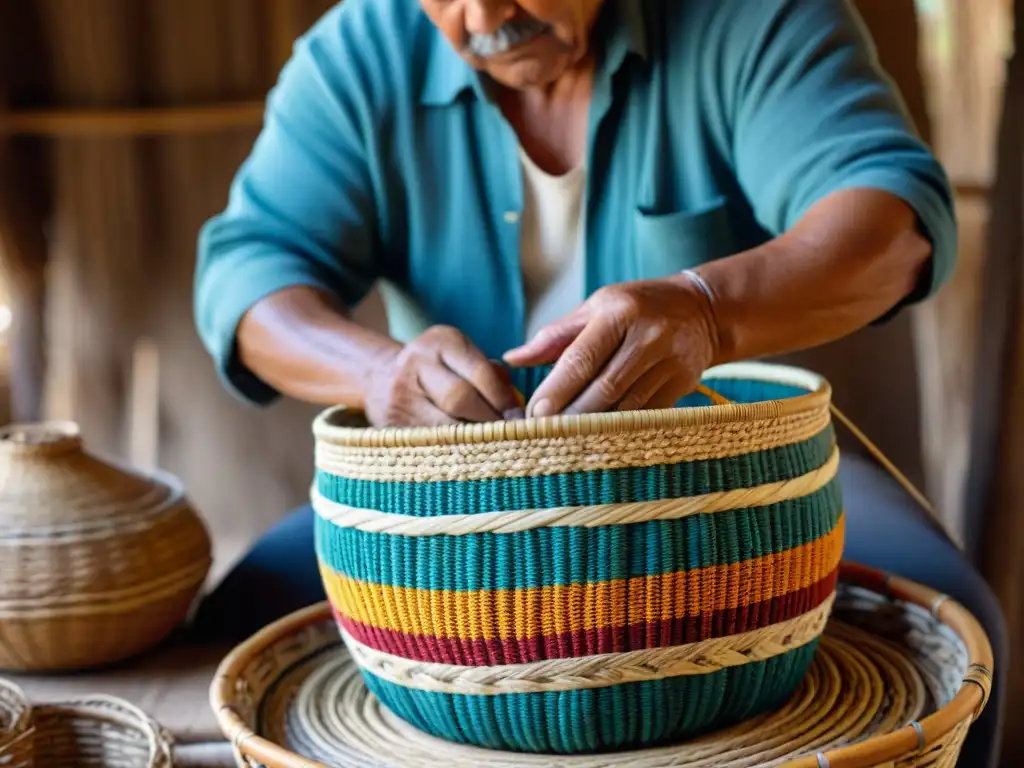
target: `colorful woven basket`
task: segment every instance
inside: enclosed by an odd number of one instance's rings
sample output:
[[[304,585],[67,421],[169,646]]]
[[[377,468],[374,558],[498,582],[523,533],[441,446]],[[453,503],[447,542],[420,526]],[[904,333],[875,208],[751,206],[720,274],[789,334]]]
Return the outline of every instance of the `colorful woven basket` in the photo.
[[[923,586],[850,563],[843,564],[833,612],[810,669],[793,696],[778,710],[676,745],[595,755],[553,756],[483,749],[435,738],[396,716],[371,694],[341,640],[329,606],[321,603],[279,620],[240,645],[224,659],[211,686],[210,703],[241,768],[567,768],[840,768],[953,768],[973,721],[983,711],[992,685],[992,647],[978,622],[960,604]]]
[[[784,704],[806,675],[831,609],[843,546],[844,523],[828,382],[808,371],[770,364],[741,364],[711,370],[703,385],[730,403],[716,406],[697,394],[673,409],[432,428],[370,429],[339,408],[326,411],[315,422],[317,549],[323,580],[345,642],[371,690],[388,708],[419,729],[454,742],[505,750],[568,754],[640,747],[675,741],[759,715]]]

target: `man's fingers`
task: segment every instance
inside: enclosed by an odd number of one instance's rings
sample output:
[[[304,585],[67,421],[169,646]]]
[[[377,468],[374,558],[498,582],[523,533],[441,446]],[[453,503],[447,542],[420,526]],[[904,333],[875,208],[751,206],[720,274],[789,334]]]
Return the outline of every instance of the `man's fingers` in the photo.
[[[392,399],[386,417],[375,425],[380,426],[399,427],[414,426],[436,426],[457,424],[457,420],[433,404],[425,395],[420,385],[413,381],[410,387],[404,388]]]
[[[640,378],[649,372],[653,362],[657,368],[657,359],[645,358],[643,349],[631,343],[628,335],[625,341],[597,377],[586,385],[584,391],[563,411],[569,415],[588,413],[598,413],[613,410],[623,397],[627,396]]]
[[[458,424],[459,420],[444,412],[429,401],[424,399],[419,401],[414,407],[414,412],[406,422],[406,425],[419,426],[448,426]]]
[[[555,363],[587,325],[589,313],[581,309],[544,327],[527,343],[504,354],[503,359],[510,365],[517,367],[536,366]]]
[[[465,422],[479,422],[496,421],[502,418],[501,411],[491,406],[474,385],[454,372],[445,365],[439,363],[425,366],[418,373],[419,384],[431,403],[456,421]]]
[[[599,374],[618,349],[622,341],[622,334],[609,322],[597,316],[582,331],[561,355],[551,372],[536,390],[527,408],[527,416],[542,417],[561,413]]]
[[[642,373],[619,400],[616,408],[620,411],[632,411],[652,408],[651,403],[662,389],[676,374],[676,368],[674,361],[664,360]]]
[[[440,356],[442,363],[457,376],[470,384],[497,415],[522,407],[523,403],[518,399],[510,378],[495,362],[488,359],[467,341],[464,348],[446,348],[441,351]]]
[[[644,407],[648,410],[663,409],[675,407],[679,400],[693,390],[693,386],[687,387],[685,380],[677,376],[670,379],[655,393],[650,397]]]

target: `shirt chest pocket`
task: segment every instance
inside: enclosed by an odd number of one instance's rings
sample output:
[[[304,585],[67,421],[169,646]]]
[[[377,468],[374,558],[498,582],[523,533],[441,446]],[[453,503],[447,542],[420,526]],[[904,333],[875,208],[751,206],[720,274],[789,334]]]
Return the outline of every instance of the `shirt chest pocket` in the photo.
[[[731,221],[728,203],[725,197],[719,197],[698,208],[665,213],[653,213],[638,208],[634,214],[634,232],[633,247],[634,269],[638,279],[658,278],[734,254],[741,250],[739,238]]]

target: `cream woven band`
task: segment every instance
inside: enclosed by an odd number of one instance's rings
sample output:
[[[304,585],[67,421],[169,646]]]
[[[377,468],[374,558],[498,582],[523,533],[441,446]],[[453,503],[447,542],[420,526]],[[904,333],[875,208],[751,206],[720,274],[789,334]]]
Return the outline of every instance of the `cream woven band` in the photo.
[[[397,482],[455,481],[546,475],[717,459],[762,451],[810,439],[825,430],[831,423],[827,400],[823,399],[819,407],[785,415],[770,412],[778,407],[776,403],[765,403],[763,417],[739,422],[692,424],[687,426],[639,428],[635,430],[572,436],[551,436],[532,439],[430,446],[349,446],[322,440],[316,444],[315,459],[318,470],[354,480]],[[608,421],[622,415],[623,420],[640,421],[641,413],[603,414]]]
[[[368,648],[342,630],[342,637],[354,661],[362,670],[390,683],[423,691],[476,696],[588,689],[688,675],[699,675],[772,658],[807,644],[821,635],[828,621],[834,598],[833,594],[819,606],[796,618],[747,632],[679,646],[498,666],[462,666],[414,661]]]
[[[811,494],[828,484],[837,474],[839,463],[839,451],[836,446],[823,466],[813,471],[791,479],[747,488],[648,502],[623,503],[425,517],[383,512],[344,505],[322,497],[314,484],[310,495],[312,506],[321,518],[338,526],[368,532],[414,537],[440,535],[455,536],[484,533],[513,533],[548,527],[591,527],[679,519],[693,515],[769,505]]]

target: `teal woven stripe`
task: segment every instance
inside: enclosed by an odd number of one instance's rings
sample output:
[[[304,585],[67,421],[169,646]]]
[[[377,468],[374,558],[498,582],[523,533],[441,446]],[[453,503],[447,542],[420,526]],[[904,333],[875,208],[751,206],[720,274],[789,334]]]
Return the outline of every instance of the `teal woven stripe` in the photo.
[[[770,659],[705,674],[580,691],[485,696],[456,695],[414,691],[363,673],[368,689],[388,708],[418,728],[446,740],[493,749],[554,754],[592,753],[606,750],[648,747],[690,738],[781,707],[790,699],[811,665],[818,641]]]
[[[840,483],[836,480],[807,496],[763,507],[701,515],[676,520],[594,528],[547,528],[509,534],[475,534],[463,536],[408,537],[344,529],[316,518],[316,545],[318,557],[334,570],[357,580],[412,588],[446,590],[479,590],[512,589],[604,581],[731,564],[786,551],[818,539],[835,529],[842,511]]]
[[[704,384],[731,401],[739,403],[752,403],[791,398],[809,393],[805,389],[791,385],[753,380],[709,377],[703,380]],[[528,400],[551,370],[550,365],[527,369],[509,369],[513,384]],[[711,404],[705,396],[695,393],[680,400],[677,407],[705,406]]]
[[[392,513],[427,517],[448,514],[463,514],[597,504],[637,502],[684,497],[743,488],[791,479],[821,467],[829,457],[834,443],[834,430],[831,425],[808,440],[730,458],[684,462],[665,465],[567,473],[555,475],[468,481],[410,482],[384,482],[347,479],[321,471],[317,472],[318,490],[325,498],[350,506]]]

